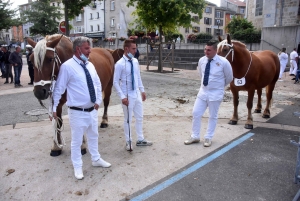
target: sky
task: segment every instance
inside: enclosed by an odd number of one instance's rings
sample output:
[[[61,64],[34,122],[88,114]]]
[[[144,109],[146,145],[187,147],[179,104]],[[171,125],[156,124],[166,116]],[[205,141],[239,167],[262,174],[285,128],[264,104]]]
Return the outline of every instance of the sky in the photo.
[[[20,5],[28,3],[28,0],[12,0],[9,2],[13,3],[12,6],[12,8],[18,8],[18,5]],[[217,5],[218,7],[220,3],[220,0],[208,0],[208,1],[213,3]]]

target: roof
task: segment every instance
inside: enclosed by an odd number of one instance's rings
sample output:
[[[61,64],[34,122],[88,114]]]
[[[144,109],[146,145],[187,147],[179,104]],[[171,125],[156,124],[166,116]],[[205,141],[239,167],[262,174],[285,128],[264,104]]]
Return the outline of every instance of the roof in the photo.
[[[246,7],[246,3],[242,1],[238,0],[226,0],[226,1],[238,6],[242,7]]]

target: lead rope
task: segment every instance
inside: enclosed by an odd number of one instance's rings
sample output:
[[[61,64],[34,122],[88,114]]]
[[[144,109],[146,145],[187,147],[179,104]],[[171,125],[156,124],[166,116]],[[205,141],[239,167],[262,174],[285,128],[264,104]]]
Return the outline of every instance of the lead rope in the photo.
[[[49,107],[48,114],[52,119],[52,125],[54,132],[53,140],[58,147],[61,148],[66,145],[65,141],[62,135],[62,131],[64,130],[64,126],[62,122],[63,122],[61,118],[57,117],[57,119],[54,119],[53,116],[53,96],[52,96],[54,89],[56,81],[55,78],[56,76],[54,75],[55,63],[59,69],[59,64],[61,64],[61,61],[58,56],[56,52],[55,48],[51,48],[47,47],[48,50],[52,50],[54,53],[54,59],[52,72],[51,81],[49,100]],[[58,142],[58,132],[60,132],[60,135],[61,143]]]

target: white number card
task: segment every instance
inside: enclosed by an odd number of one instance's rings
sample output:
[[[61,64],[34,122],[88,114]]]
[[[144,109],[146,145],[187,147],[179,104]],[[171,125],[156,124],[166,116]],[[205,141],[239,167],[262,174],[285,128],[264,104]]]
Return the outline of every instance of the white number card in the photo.
[[[235,86],[244,86],[246,82],[245,77],[244,77],[240,79],[234,78],[234,82]]]

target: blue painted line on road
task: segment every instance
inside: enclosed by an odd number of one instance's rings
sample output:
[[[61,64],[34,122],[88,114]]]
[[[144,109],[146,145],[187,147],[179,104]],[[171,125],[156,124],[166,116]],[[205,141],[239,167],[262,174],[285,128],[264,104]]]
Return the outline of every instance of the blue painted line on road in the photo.
[[[199,169],[210,162],[217,158],[236,146],[240,144],[254,135],[254,133],[249,133],[234,141],[218,151],[204,159],[195,164],[183,171],[163,182],[143,193],[129,200],[134,201],[141,201],[146,199],[150,197],[168,187],[183,178]]]

